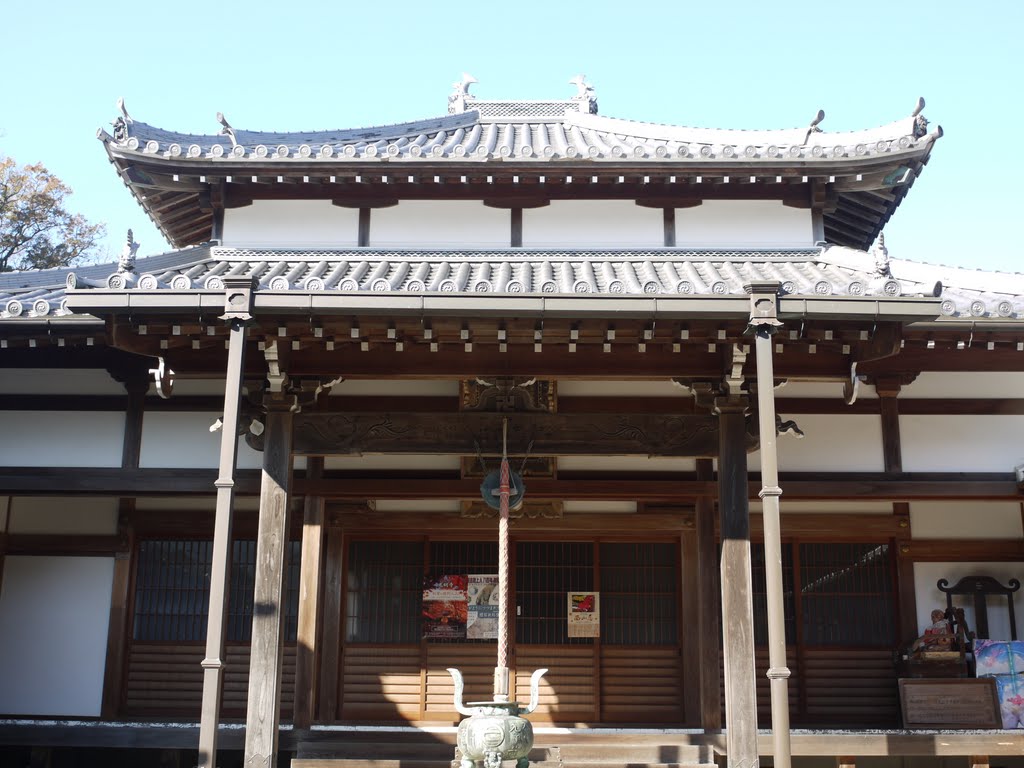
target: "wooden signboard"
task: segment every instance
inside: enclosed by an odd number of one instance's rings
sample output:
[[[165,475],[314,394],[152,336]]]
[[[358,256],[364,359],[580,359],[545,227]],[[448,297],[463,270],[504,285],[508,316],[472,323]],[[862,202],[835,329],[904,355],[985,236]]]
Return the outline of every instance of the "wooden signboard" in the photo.
[[[966,729],[1002,728],[996,681],[990,678],[973,679],[899,679],[901,709],[905,728]]]

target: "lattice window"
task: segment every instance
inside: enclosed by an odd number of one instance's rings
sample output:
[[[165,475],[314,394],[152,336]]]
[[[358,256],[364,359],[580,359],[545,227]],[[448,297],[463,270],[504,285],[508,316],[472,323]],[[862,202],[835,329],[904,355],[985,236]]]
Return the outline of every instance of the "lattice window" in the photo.
[[[890,646],[895,642],[895,629],[893,591],[893,564],[889,545],[884,543],[843,543],[839,544],[800,544],[799,549],[800,588],[802,608],[802,641],[808,645]]]
[[[521,542],[516,545],[516,598],[518,613],[516,620],[516,641],[525,644],[593,644],[593,638],[569,638],[567,626],[567,592],[572,591],[594,591],[594,544],[587,542],[558,543],[554,542]]]
[[[599,549],[602,638],[602,643],[622,645],[675,645],[678,641],[679,578],[677,545],[667,543],[602,543]]]
[[[347,574],[346,615],[346,641],[354,643],[383,643],[406,644],[419,643],[421,636],[421,612],[424,566],[424,547],[421,541],[360,541],[352,541],[349,548]]]
[[[206,638],[209,589],[213,546],[211,541],[190,540],[148,541],[139,542],[132,639],[139,641],[158,641],[203,642]],[[233,545],[229,590],[226,639],[230,641],[249,642],[251,627],[256,543],[252,541],[235,541]],[[298,604],[299,543],[289,542],[285,589],[285,639],[290,642],[295,641]]]

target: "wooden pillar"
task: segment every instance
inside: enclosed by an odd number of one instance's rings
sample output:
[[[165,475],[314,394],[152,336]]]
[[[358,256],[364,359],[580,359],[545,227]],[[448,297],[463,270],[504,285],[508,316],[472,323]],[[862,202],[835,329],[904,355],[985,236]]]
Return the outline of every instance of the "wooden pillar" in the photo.
[[[340,694],[339,689],[341,640],[343,604],[343,583],[344,532],[336,518],[330,517],[326,533],[323,598],[323,628],[321,640],[321,652],[319,712],[319,721],[327,723],[338,721],[340,714]]]
[[[728,764],[729,768],[751,768],[758,764],[756,687],[755,675],[750,534],[745,419],[746,399],[741,397],[716,398],[715,404],[719,417],[719,507],[722,545],[721,573],[726,728]]]
[[[135,498],[121,498],[119,502],[118,521],[118,533],[122,541],[122,548],[115,556],[110,612],[108,626],[104,683],[101,704],[101,716],[108,719],[116,718],[122,707],[126,648],[128,640],[128,608],[130,601],[129,591],[133,545],[132,516],[135,510]],[[149,385],[149,377],[146,371],[141,372],[122,381],[128,394],[122,450],[122,470],[138,469],[140,460],[145,401]]]
[[[707,730],[717,730],[722,728],[720,675],[721,661],[720,655],[721,643],[720,610],[719,601],[720,589],[718,549],[715,535],[714,512],[714,499],[703,495],[696,502],[695,516],[698,581],[696,587],[699,596],[698,611],[698,658],[700,698],[700,727]],[[713,462],[709,459],[698,459],[696,465],[698,480],[713,480]]]
[[[283,660],[283,591],[288,538],[288,507],[291,476],[293,420],[290,400],[270,396],[267,413],[257,542],[251,649],[244,759],[245,768],[276,768]]]
[[[318,623],[321,586],[320,577],[324,534],[324,500],[322,496],[307,496],[304,503],[299,590],[295,684],[293,723],[295,728],[309,728],[315,715],[315,708],[318,695],[317,687]],[[306,477],[313,480],[322,478],[324,463],[323,457],[308,457]]]
[[[913,561],[907,556],[912,532],[909,526],[910,505],[906,502],[893,502],[893,514],[904,518],[907,526],[894,542],[896,549],[896,587],[899,618],[899,641],[901,645],[909,644],[918,636],[916,594],[914,579]],[[874,381],[879,402],[883,447],[884,469],[886,474],[902,474],[902,454],[899,417],[898,396],[902,387],[900,380],[894,377],[881,377]]]

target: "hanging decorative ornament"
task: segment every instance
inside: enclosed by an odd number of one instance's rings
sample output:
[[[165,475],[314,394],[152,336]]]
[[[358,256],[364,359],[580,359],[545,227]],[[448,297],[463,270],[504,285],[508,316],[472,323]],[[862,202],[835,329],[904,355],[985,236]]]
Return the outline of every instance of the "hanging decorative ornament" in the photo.
[[[501,470],[493,470],[487,474],[480,486],[481,495],[485,503],[492,509],[499,510],[500,506],[500,490]],[[520,509],[525,495],[525,487],[521,475],[514,471],[509,471],[510,480],[509,503],[509,508],[514,511]],[[507,460],[503,459],[503,463],[507,464]]]

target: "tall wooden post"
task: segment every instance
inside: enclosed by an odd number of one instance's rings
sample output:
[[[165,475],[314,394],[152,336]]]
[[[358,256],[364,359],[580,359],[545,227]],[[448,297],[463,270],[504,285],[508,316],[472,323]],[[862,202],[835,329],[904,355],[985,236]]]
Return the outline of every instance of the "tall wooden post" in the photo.
[[[279,394],[268,396],[256,557],[256,564],[244,762],[245,768],[275,768],[277,759],[283,656],[283,591],[288,539],[288,506],[291,476],[293,423],[292,400]]]
[[[720,608],[716,600],[700,599],[698,606],[698,638],[699,648],[700,726],[708,731],[722,728],[720,676]],[[695,518],[698,582],[701,595],[718,595],[720,591],[719,565],[714,522],[714,503],[712,497],[702,496],[696,500]],[[713,467],[711,459],[697,459],[697,479],[710,481],[713,477]]]
[[[254,278],[226,278],[225,318],[230,325],[218,478],[214,483],[217,490],[205,658],[202,662],[203,686],[198,757],[198,768],[213,768],[216,764],[217,737],[224,663],[224,619],[227,589],[234,491],[234,474],[236,462],[241,391],[243,382],[247,324],[251,319],[252,293],[256,284]]]
[[[301,548],[301,562],[299,580],[299,593],[294,706],[293,711],[293,724],[295,728],[309,728],[314,717],[318,691],[316,670],[319,606],[321,589],[320,578],[324,536],[324,500],[322,496],[310,495],[305,498]],[[307,478],[314,480],[323,478],[324,461],[322,457],[308,457],[307,462]]]
[[[777,320],[778,283],[766,282],[747,285],[751,298],[750,324],[755,333],[755,343],[762,488],[759,493],[762,503],[768,620],[769,670],[773,743],[773,767],[789,768],[791,764],[791,750],[789,726],[788,680],[791,671],[787,668],[779,497],[782,492],[779,484],[777,455],[772,336],[781,323]]]
[[[724,664],[726,729],[728,764],[729,768],[752,768],[758,765],[756,684],[755,675],[749,508],[747,490],[747,466],[745,412],[747,408],[746,398],[734,395],[715,399],[715,408],[719,415],[719,503],[722,541],[721,564],[722,613],[724,628]]]

